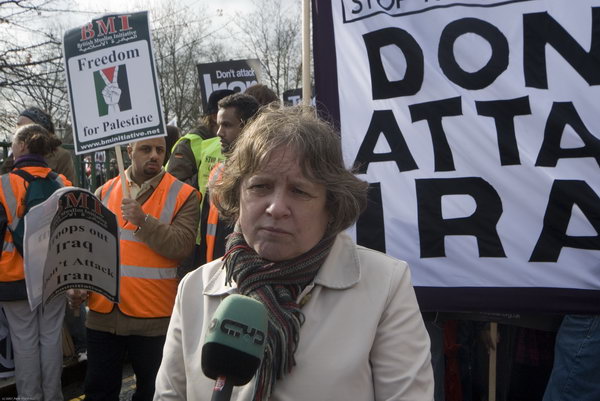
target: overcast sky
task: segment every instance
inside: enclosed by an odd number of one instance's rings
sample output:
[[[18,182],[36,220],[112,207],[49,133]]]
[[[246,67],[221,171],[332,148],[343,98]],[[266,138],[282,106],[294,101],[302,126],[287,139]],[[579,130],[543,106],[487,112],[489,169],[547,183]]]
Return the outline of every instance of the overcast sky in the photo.
[[[150,18],[153,19],[153,8],[158,7],[162,4],[175,2],[175,7],[178,8],[183,5],[205,11],[204,15],[210,18],[212,30],[228,37],[237,30],[235,19],[236,13],[246,14],[254,10],[254,0],[125,0],[58,0],[70,3],[68,8],[86,12],[70,14],[63,27],[69,29],[82,25],[94,18],[109,13],[118,13],[124,11],[150,11]],[[281,0],[283,8],[296,7],[300,11],[302,0]]]
[[[177,9],[185,5],[193,9],[205,10],[204,15],[210,19],[211,31],[216,33],[216,39],[227,44],[227,48],[230,56],[245,57],[246,55],[241,54],[236,41],[231,39],[236,33],[238,28],[235,22],[236,13],[250,13],[255,9],[253,0],[125,0],[57,0],[68,3],[67,8],[80,11],[76,13],[70,13],[63,15],[67,20],[61,26],[65,29],[71,29],[82,25],[91,20],[104,14],[112,13],[142,11],[150,11],[150,17],[153,22],[153,8],[160,8],[163,3],[174,2],[174,7]],[[294,7],[301,8],[302,0],[281,0],[283,8]]]
[[[151,4],[160,3],[160,0],[141,1],[135,0],[126,1],[120,0],[73,0],[73,2],[83,8],[91,10],[114,11],[119,11],[124,9],[131,10],[132,5],[134,8],[140,4],[144,5]],[[236,10],[248,10],[252,8],[252,0],[221,0],[217,1],[211,0],[178,0],[177,3],[180,4],[184,3],[191,6],[196,5],[203,6],[212,11],[216,12],[217,9],[221,9],[225,12],[233,12]],[[172,0],[164,0],[167,1],[174,1]]]
[[[177,1],[177,4],[186,4],[192,7],[196,6],[205,8],[210,16],[221,16],[225,19],[233,18],[236,12],[250,12],[253,8],[252,0],[150,0],[131,0],[127,1],[119,0],[72,0],[80,10],[97,11],[99,15],[108,12],[133,11],[140,11],[148,9],[152,10],[152,5],[159,4],[163,1]],[[284,0],[284,3],[292,3],[299,0]]]

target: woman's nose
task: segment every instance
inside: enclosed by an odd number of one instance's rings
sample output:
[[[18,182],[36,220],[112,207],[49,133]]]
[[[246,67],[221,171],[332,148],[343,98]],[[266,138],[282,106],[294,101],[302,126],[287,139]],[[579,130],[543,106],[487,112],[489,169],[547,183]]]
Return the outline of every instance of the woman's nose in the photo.
[[[284,191],[274,191],[269,199],[269,202],[266,211],[270,215],[275,218],[280,218],[288,216],[290,212],[289,204],[287,198],[283,192]]]

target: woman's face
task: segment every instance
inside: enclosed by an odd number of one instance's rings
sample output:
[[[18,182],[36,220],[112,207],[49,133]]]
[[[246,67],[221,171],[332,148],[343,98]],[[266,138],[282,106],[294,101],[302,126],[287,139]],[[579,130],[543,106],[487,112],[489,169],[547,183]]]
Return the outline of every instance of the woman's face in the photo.
[[[304,176],[300,168],[296,155],[284,148],[279,148],[273,152],[266,165],[259,171],[245,178],[241,184],[240,210],[239,223],[246,242],[263,258],[272,261],[282,261],[291,259],[304,253],[314,247],[323,237],[330,217],[326,207],[326,189],[324,185],[315,183]]]

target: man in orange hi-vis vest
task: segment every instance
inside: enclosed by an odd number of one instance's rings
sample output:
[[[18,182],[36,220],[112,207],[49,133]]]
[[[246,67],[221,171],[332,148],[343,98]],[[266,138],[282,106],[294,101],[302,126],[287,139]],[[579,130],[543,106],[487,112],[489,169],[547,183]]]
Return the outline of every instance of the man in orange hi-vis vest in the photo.
[[[255,98],[245,94],[238,93],[228,96],[219,101],[218,105],[217,122],[219,126],[217,135],[221,140],[222,153],[227,157],[245,126],[259,110],[259,105]],[[200,265],[211,261],[224,255],[225,237],[232,232],[232,228],[219,219],[217,208],[210,201],[208,188],[205,194],[207,198],[202,207],[201,223]],[[223,162],[219,162],[213,168],[209,176],[208,183],[218,180],[224,166]]]
[[[116,214],[119,223],[121,255],[120,304],[114,304],[100,294],[89,293],[89,313],[87,319],[88,358],[85,385],[86,400],[118,401],[122,379],[122,366],[126,353],[131,362],[136,378],[135,400],[153,400],[155,377],[162,359],[162,351],[177,289],[177,264],[193,251],[199,219],[199,193],[193,187],[178,180],[162,168],[166,147],[164,138],[154,138],[139,141],[128,146],[128,153],[133,163],[125,172],[130,197],[124,196],[119,175],[97,189],[96,194],[108,208]],[[70,301],[75,308],[82,297],[72,296]]]

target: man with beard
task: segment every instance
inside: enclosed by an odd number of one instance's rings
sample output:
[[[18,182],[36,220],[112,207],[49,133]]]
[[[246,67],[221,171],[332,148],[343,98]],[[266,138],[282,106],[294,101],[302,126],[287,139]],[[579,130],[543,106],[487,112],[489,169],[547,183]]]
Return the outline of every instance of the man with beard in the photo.
[[[123,193],[120,176],[114,177],[97,190],[96,194],[108,208],[116,214],[120,229],[121,264],[120,303],[116,305],[100,294],[90,292],[89,297],[89,314],[87,320],[88,361],[85,385],[86,400],[118,401],[122,378],[122,365],[127,353],[136,377],[136,389],[133,400],[152,400],[156,374],[161,363],[163,346],[177,289],[177,267],[180,261],[189,255],[193,250],[199,217],[199,193],[193,187],[178,180],[162,168],[166,149],[164,137],[143,140],[129,145],[127,150],[133,164],[125,171],[129,195]],[[77,307],[83,297],[70,295],[70,307]]]

